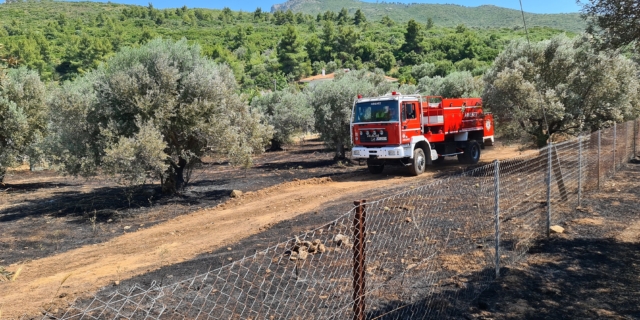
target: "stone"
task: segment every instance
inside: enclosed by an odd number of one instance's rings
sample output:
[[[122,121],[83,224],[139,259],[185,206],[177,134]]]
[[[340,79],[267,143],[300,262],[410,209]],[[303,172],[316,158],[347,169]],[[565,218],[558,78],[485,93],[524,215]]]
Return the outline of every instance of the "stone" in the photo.
[[[317,252],[322,253],[324,253],[326,250],[326,248],[324,244],[319,244],[317,247]]]
[[[559,234],[564,232],[564,228],[560,226],[556,225],[552,226],[550,228],[551,233],[557,233]]]
[[[410,217],[406,217],[405,220],[405,222],[409,222],[407,223],[412,222],[412,219]]]
[[[316,239],[312,241],[312,244],[317,246],[317,245],[321,244],[321,240],[320,239]]]
[[[346,236],[341,234],[339,234],[335,236],[333,240],[336,244],[340,246],[341,245],[349,246],[350,245],[350,241],[349,237]]]
[[[132,226],[124,226],[124,230],[129,230],[131,227]]]
[[[243,192],[239,190],[233,190],[230,195],[233,198],[237,198],[241,196],[242,196]]]
[[[301,260],[305,260],[308,256],[308,251],[304,250],[300,250],[298,253],[298,259]],[[305,248],[303,247],[302,247],[300,248]]]
[[[292,261],[296,261],[298,258],[298,253],[296,252],[292,252],[289,258]]]

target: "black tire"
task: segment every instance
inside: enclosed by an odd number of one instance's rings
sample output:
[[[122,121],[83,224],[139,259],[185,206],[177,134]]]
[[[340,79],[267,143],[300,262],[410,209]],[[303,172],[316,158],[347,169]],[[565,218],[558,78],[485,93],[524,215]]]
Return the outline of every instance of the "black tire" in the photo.
[[[369,173],[370,172],[374,174],[381,174],[384,169],[384,163],[382,162],[376,162],[367,160],[367,169],[369,169]]]
[[[427,159],[426,158],[424,152],[421,148],[417,148],[414,150],[412,162],[411,166],[409,166],[409,173],[413,176],[417,176],[421,174],[425,171]]]
[[[458,159],[460,163],[469,164],[477,164],[480,158],[481,150],[480,144],[476,141],[473,140],[468,142],[463,154],[458,154]]]

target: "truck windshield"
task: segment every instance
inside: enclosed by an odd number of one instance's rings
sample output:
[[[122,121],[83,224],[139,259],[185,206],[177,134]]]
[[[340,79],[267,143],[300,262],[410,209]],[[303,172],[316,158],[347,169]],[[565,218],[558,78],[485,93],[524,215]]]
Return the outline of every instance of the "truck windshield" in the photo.
[[[357,103],[354,110],[355,113],[354,118],[354,123],[380,122],[391,121],[398,121],[398,102],[394,100],[387,101],[378,101]]]

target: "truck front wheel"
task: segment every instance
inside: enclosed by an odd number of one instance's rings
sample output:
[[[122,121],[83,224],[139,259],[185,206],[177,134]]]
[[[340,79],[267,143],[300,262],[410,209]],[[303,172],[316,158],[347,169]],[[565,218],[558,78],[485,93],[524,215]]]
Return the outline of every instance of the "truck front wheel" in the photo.
[[[411,166],[409,168],[410,175],[417,176],[421,174],[425,171],[426,162],[426,158],[424,152],[421,148],[416,148],[414,151],[412,162]]]
[[[477,164],[480,158],[480,155],[481,151],[480,145],[477,141],[473,140],[469,141],[465,149],[464,148],[464,153],[458,155],[458,159],[460,163],[471,164]]]

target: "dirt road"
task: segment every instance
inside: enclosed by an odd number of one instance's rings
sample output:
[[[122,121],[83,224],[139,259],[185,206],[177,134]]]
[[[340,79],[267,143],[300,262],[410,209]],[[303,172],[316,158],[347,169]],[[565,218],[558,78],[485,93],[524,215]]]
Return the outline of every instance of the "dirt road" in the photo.
[[[136,232],[126,233],[107,242],[85,246],[59,254],[31,261],[20,265],[14,264],[8,269],[14,272],[21,269],[16,281],[0,283],[0,309],[2,318],[16,318],[24,315],[35,317],[44,310],[53,310],[65,307],[64,301],[70,301],[77,297],[91,296],[99,288],[155,270],[164,265],[178,263],[192,259],[198,255],[232,244],[278,222],[293,218],[306,212],[311,212],[331,201],[351,195],[356,195],[368,190],[379,189],[404,183],[422,183],[438,172],[433,170],[418,177],[385,175],[379,176],[357,174],[334,180],[327,178],[317,178],[288,182],[254,192],[249,192],[212,209],[200,210],[148,228],[138,228]],[[498,158],[508,158],[520,153],[514,148],[492,150],[484,154],[483,161],[489,161]]]

